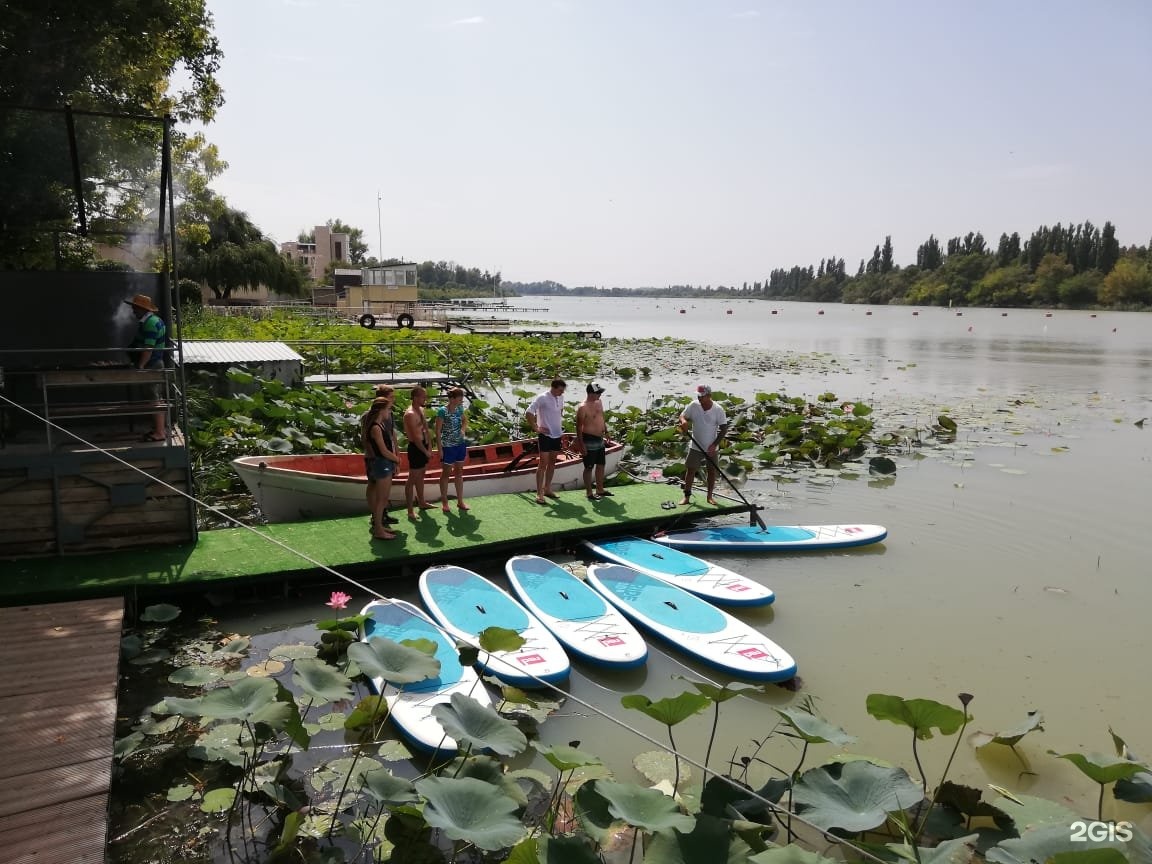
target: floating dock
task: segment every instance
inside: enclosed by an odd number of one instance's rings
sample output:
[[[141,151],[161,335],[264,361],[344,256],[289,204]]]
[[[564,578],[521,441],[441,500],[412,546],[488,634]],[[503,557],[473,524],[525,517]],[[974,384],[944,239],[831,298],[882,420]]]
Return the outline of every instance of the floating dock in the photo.
[[[0,643],[0,679],[5,683],[0,703],[0,856],[8,864],[102,864],[105,860],[109,788],[111,779],[123,602],[120,598],[0,608],[0,629],[11,637]]]
[[[612,487],[613,497],[589,501],[583,490],[563,492],[546,506],[535,504],[535,493],[512,493],[467,499],[470,511],[443,513],[438,505],[410,520],[402,510],[391,513],[401,521],[391,528],[400,536],[390,542],[371,539],[367,511],[364,516],[199,532],[195,545],[126,550],[90,556],[25,559],[0,562],[0,605],[37,599],[56,599],[134,593],[170,593],[180,590],[213,590],[219,586],[331,577],[327,567],[354,578],[379,577],[415,578],[427,566],[476,558],[525,553],[544,554],[575,547],[580,539],[679,528],[707,516],[746,511],[740,503],[707,506],[700,495],[686,507],[675,506],[683,495],[678,484],[646,482]]]

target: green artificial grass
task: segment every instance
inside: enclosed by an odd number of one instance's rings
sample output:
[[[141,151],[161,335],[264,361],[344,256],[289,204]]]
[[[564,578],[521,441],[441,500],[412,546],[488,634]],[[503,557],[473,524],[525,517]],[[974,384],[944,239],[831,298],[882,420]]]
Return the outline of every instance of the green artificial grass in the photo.
[[[399,537],[391,541],[372,540],[367,516],[261,526],[255,529],[234,528],[201,532],[195,545],[124,550],[90,555],[0,561],[0,605],[121,594],[131,590],[168,591],[241,581],[301,578],[320,575],[327,566],[351,577],[405,575],[434,564],[453,563],[503,552],[544,554],[587,537],[650,533],[658,529],[684,528],[692,520],[746,509],[737,504],[705,505],[701,494],[690,506],[664,510],[661,503],[680,500],[681,490],[677,485],[644,483],[612,487],[613,497],[590,502],[582,490],[562,493],[547,506],[536,505],[534,493],[492,495],[468,500],[470,512],[443,514],[438,505],[413,521],[394,511],[400,522],[392,527]]]

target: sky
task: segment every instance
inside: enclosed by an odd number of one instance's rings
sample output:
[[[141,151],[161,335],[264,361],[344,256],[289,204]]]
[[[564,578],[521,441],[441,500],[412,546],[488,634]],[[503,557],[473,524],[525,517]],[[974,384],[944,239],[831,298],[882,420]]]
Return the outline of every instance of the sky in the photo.
[[[890,234],[897,264],[912,264],[920,243],[981,231],[993,248],[1002,232],[1028,235],[1042,224],[1112,221],[1121,245],[1149,244],[1152,228],[1152,4],[1146,0],[968,0],[490,0],[207,0],[225,57],[218,75],[227,102],[204,132],[231,167],[212,186],[279,243],[332,218],[363,229],[370,256],[454,262],[523,282],[553,280],[571,286],[739,285],[765,279],[772,270],[843,256],[850,274]]]

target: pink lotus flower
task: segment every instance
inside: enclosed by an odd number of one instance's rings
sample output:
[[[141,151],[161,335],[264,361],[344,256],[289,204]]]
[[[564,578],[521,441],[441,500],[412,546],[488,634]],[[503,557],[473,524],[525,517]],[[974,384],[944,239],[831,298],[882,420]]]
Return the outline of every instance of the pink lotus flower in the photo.
[[[334,609],[345,609],[348,603],[353,598],[349,594],[339,591],[333,591],[327,605]]]
[[[654,480],[662,478],[663,474],[661,469],[655,469],[650,472],[649,478]]]

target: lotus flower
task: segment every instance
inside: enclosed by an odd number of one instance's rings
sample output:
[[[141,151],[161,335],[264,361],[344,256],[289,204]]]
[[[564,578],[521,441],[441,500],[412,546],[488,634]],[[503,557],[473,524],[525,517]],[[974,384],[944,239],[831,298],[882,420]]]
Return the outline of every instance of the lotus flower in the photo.
[[[656,480],[662,478],[663,474],[661,469],[654,469],[649,474],[649,479]]]
[[[333,591],[331,595],[330,599],[326,605],[334,609],[345,609],[348,603],[352,598],[350,595],[341,591]]]

